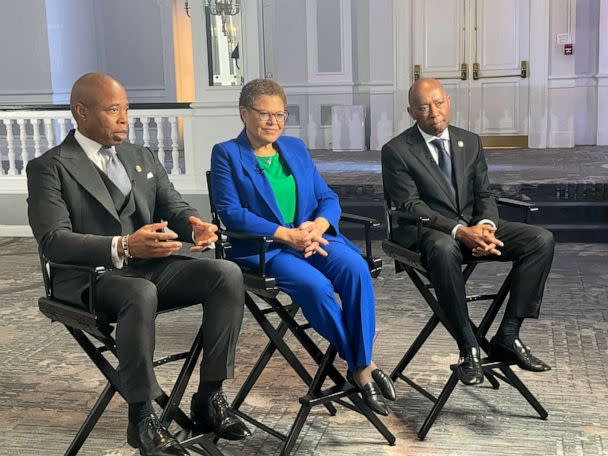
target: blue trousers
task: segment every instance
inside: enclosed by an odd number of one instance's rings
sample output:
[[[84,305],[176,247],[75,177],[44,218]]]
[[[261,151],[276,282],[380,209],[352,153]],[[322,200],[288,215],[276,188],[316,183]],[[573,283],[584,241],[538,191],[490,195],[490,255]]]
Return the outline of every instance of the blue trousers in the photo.
[[[304,315],[313,328],[334,346],[342,358],[346,360],[349,370],[354,371],[370,364],[375,332],[375,302],[373,286],[367,264],[358,252],[340,242],[331,242],[328,246],[322,247],[329,253],[327,257],[316,254],[306,259],[299,253],[291,249],[285,249],[272,258],[267,265],[267,272],[276,279],[278,286],[301,308]],[[342,307],[336,299],[334,291],[340,296]]]

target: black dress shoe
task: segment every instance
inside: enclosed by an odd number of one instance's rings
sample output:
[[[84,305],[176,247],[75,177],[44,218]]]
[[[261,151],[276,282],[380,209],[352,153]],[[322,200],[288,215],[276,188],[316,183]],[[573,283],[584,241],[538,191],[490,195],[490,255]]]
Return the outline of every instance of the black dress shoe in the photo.
[[[464,355],[460,357],[458,361],[457,374],[460,381],[466,385],[474,385],[481,384],[484,379],[483,371],[480,358],[480,349],[477,347],[473,347],[466,350]]]
[[[354,377],[351,371],[347,371],[347,381],[354,386],[358,387],[362,394],[364,400],[369,407],[375,412],[386,417],[389,413],[389,411],[381,391],[377,384],[374,381],[360,386],[355,382]]]
[[[385,398],[391,401],[396,401],[396,393],[393,381],[389,376],[384,373],[381,369],[378,368],[373,370],[371,374],[373,379],[380,389],[384,398]]]
[[[146,456],[189,456],[189,454],[175,438],[164,428],[155,414],[152,414],[136,424],[129,422],[127,430],[127,441],[130,446],[139,449],[141,455]]]
[[[510,347],[506,346],[495,337],[490,341],[490,356],[495,360],[516,363],[521,369],[536,372],[541,372],[551,370],[550,366],[532,354],[529,347],[525,346],[519,338],[516,338]]]
[[[247,427],[234,413],[230,408],[225,397],[224,393],[220,391],[215,393],[206,401],[200,399],[196,393],[193,397],[191,404],[191,417],[194,424],[193,433],[195,435],[214,432],[217,437],[229,440],[241,440],[251,435],[251,433]]]

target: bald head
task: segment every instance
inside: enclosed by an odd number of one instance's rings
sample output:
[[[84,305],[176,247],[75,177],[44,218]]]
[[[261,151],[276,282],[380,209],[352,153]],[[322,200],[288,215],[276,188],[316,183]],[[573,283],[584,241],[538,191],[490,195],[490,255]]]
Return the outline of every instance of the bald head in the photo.
[[[408,112],[422,130],[431,135],[439,137],[448,126],[450,121],[450,99],[441,83],[435,79],[423,78],[415,81],[410,88],[408,94],[409,105]]]
[[[87,107],[93,106],[99,103],[101,98],[107,93],[109,89],[115,88],[124,90],[123,86],[117,81],[111,77],[105,74],[92,72],[81,76],[73,85],[70,98],[70,106],[72,113],[77,121],[76,105],[81,104]]]
[[[419,96],[431,90],[440,90],[444,95],[446,94],[445,90],[443,86],[438,80],[430,78],[420,78],[413,83],[410,88],[408,94],[408,101],[410,106],[415,103]]]
[[[79,130],[82,134],[105,146],[110,146],[121,143],[126,137],[127,129],[127,120],[128,100],[125,89],[118,81],[103,73],[87,73],[78,79],[73,85],[70,100],[70,107]]]

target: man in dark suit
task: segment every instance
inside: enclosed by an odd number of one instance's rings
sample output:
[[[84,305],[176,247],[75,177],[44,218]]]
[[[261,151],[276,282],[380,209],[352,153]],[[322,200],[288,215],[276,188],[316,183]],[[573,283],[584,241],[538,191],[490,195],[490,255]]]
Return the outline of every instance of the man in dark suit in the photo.
[[[461,265],[464,258],[472,256],[514,262],[512,288],[503,319],[497,333],[491,340],[491,355],[496,359],[515,362],[523,369],[534,371],[550,370],[549,366],[532,354],[519,337],[519,330],[524,318],[538,318],[545,283],[552,263],[554,243],[552,234],[543,228],[500,220],[494,196],[490,192],[486,164],[480,139],[476,134],[449,125],[450,119],[450,98],[440,83],[433,79],[419,79],[410,87],[408,112],[417,123],[382,147],[382,168],[385,193],[394,206],[416,216],[428,218],[420,241],[421,256],[437,296],[442,315],[438,315],[442,322],[455,338],[459,347],[458,375],[462,382],[469,385],[481,383],[483,379],[479,347],[469,321],[464,282]],[[416,226],[402,224],[394,232],[394,239],[406,247],[416,244]]]
[[[217,226],[202,221],[196,210],[186,203],[170,182],[163,166],[148,148],[126,143],[128,100],[123,86],[105,74],[90,73],[81,77],[73,86],[70,105],[79,129],[69,133],[62,143],[27,165],[29,222],[43,254],[50,261],[100,266],[109,269],[99,277],[96,287],[97,310],[116,320],[116,340],[121,392],[129,404],[128,442],[146,455],[183,455],[188,453],[158,421],[150,402],[161,394],[153,369],[156,312],[163,309],[199,303],[203,304],[203,358],[200,368],[201,383],[192,403],[193,420],[199,432],[214,430],[221,438],[238,439],[248,436],[248,428],[229,410],[222,388],[222,381],[233,376],[234,354],[243,314],[244,290],[241,271],[231,262],[209,259],[196,259],[171,254],[182,247],[179,239],[196,244],[190,251],[201,252],[216,240]],[[88,276],[73,272],[56,271],[53,286],[56,297],[78,305],[86,301]]]

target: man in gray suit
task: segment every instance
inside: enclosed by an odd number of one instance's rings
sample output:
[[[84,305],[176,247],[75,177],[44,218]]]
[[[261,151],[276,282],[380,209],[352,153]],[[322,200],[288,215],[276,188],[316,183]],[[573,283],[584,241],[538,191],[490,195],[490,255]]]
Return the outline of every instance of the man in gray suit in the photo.
[[[53,262],[105,266],[108,270],[99,277],[96,287],[97,310],[116,320],[116,342],[119,365],[120,390],[129,405],[128,442],[146,455],[180,455],[189,454],[160,424],[150,402],[161,394],[153,369],[153,357],[155,337],[155,315],[159,310],[199,303],[203,304],[203,358],[200,368],[200,385],[192,404],[193,420],[199,432],[215,431],[221,438],[240,439],[248,435],[247,427],[229,410],[222,388],[222,380],[233,377],[234,354],[243,314],[244,290],[242,275],[238,267],[231,262],[209,259],[197,259],[171,254],[183,246],[178,239],[195,243],[190,251],[201,252],[216,240],[217,226],[202,221],[195,209],[188,205],[174,188],[158,158],[147,148],[122,142],[127,138],[128,98],[121,84],[104,74],[90,73],[81,77],[73,86],[70,105],[79,129],[70,132],[62,143],[27,165],[29,221],[43,255]],[[88,280],[85,273],[56,271],[53,284],[55,296],[76,305],[86,303]]]
[[[471,256],[514,262],[512,288],[503,319],[497,333],[491,341],[491,354],[495,359],[515,362],[523,369],[534,371],[550,370],[549,366],[532,354],[519,337],[520,326],[525,318],[538,318],[545,283],[552,263],[554,243],[552,234],[543,228],[499,219],[495,198],[490,192],[486,164],[480,138],[474,133],[450,126],[450,98],[436,79],[419,79],[410,87],[408,112],[417,123],[382,147],[382,168],[385,193],[394,206],[414,215],[430,219],[423,230],[420,246],[422,259],[436,293],[442,315],[437,315],[456,340],[459,347],[458,376],[467,385],[482,383],[483,375],[480,360],[480,349],[469,321],[466,299],[464,279],[461,269],[463,259]],[[407,247],[415,245],[417,229],[414,225],[401,224],[393,233],[396,241]]]

